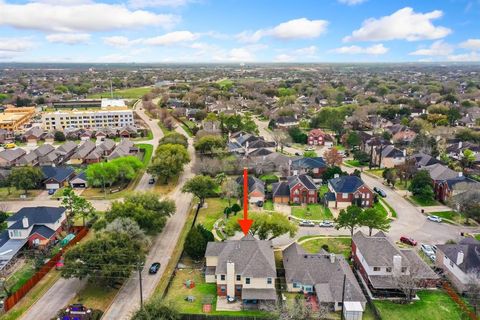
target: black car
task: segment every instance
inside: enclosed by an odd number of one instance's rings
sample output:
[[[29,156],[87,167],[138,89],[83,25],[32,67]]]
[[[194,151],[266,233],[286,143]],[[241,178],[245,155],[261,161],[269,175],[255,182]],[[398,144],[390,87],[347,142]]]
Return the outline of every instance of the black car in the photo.
[[[256,202],[257,207],[263,207],[264,203],[264,202],[260,200]]]
[[[154,184],[155,183],[155,179],[152,177],[151,177],[148,182],[148,184]]]
[[[159,270],[161,266],[162,265],[158,262],[154,262],[149,269],[149,274],[156,274]]]
[[[382,197],[384,198],[387,197],[386,193],[381,189],[374,187],[373,190]]]

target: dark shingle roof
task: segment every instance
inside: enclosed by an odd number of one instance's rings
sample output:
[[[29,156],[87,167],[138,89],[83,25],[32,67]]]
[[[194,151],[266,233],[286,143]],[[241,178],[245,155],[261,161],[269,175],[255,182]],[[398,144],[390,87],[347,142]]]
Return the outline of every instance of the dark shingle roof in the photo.
[[[22,220],[23,217],[27,217],[29,221],[29,225],[38,224],[54,223],[61,218],[62,214],[66,209],[62,207],[48,207],[43,206],[39,207],[27,207],[23,208],[16,213],[6,219],[6,221],[16,222],[9,229],[23,229]]]
[[[53,230],[50,228],[43,225],[35,225],[32,229],[31,233],[30,233],[31,235],[35,233],[36,233],[47,239],[49,239],[55,234],[55,230]]]
[[[466,273],[472,270],[476,270],[480,268],[480,241],[473,239],[466,238],[461,240],[458,244],[451,244],[437,245],[438,250],[442,251],[450,260],[456,263],[458,253],[463,251],[464,255],[463,262],[458,266],[462,271]]]
[[[300,183],[310,190],[316,190],[317,188],[313,180],[310,176],[303,174],[301,175],[288,177],[288,182],[290,189],[296,185],[296,184]]]
[[[331,179],[328,182],[337,193],[350,193],[354,192],[360,188],[364,183],[358,176],[354,175],[349,175],[345,176],[341,176],[337,178]]]
[[[253,176],[249,175],[248,178],[248,186],[249,192],[254,191],[252,190],[256,189],[264,193],[265,187],[265,183],[261,180]],[[237,184],[243,186],[243,176],[239,176],[236,180]]]
[[[272,185],[272,195],[273,197],[282,196],[289,196],[290,194],[290,189],[288,183],[284,181],[280,182],[274,183]]]
[[[292,163],[292,168],[312,169],[315,168],[325,168],[326,164],[323,158],[321,157],[314,157],[310,158],[306,157],[308,158],[302,158],[293,160]]]
[[[74,169],[70,167],[60,167],[46,166],[42,166],[41,169],[44,175],[45,180],[46,179],[53,179],[59,182],[62,182],[74,173]]]

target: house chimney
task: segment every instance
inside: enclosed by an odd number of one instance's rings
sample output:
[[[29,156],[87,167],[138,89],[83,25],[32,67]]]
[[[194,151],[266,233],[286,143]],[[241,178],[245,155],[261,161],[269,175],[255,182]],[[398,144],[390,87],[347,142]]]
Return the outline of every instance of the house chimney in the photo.
[[[463,142],[461,141],[459,141],[458,146],[459,149],[461,149],[463,145]]]
[[[393,258],[393,272],[395,275],[399,275],[401,273],[402,263],[402,257],[399,255],[394,255]]]
[[[339,178],[339,174],[334,174],[334,178]]]
[[[330,259],[330,261],[332,264],[336,262],[335,261],[336,257],[334,253],[330,253],[329,257]]]
[[[232,297],[236,296],[235,295],[235,266],[234,262],[231,261],[227,261],[227,272],[226,276],[227,288],[227,296]]]
[[[29,222],[28,218],[24,216],[22,219],[22,222],[23,228],[28,228],[29,226]]]
[[[403,152],[403,156],[406,157],[406,149],[404,149]]]
[[[463,176],[463,172],[458,172],[458,177],[462,177]]]
[[[457,253],[456,264],[458,266],[463,263],[464,259],[464,255],[463,251],[460,251]]]

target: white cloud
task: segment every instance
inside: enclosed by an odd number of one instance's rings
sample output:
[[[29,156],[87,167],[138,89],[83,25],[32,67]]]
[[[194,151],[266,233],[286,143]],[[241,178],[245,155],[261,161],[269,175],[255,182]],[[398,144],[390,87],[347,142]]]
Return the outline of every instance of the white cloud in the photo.
[[[438,40],[433,43],[430,47],[426,48],[419,49],[408,54],[413,55],[434,56],[445,56],[449,55],[453,52],[454,48],[450,44],[446,43],[442,40]]]
[[[295,55],[303,55],[310,56],[314,55],[317,51],[317,47],[315,46],[308,46],[310,47],[301,48],[297,49],[294,51]]]
[[[58,33],[56,34],[50,34],[46,36],[47,41],[53,43],[60,43],[73,45],[74,44],[85,43],[89,41],[91,37],[90,34],[82,33]]]
[[[78,3],[74,1],[50,3],[32,2],[21,4],[11,4],[0,1],[0,26],[3,25],[21,29],[29,29],[58,32],[105,31],[117,29],[127,29],[148,26],[157,26],[166,28],[170,28],[179,21],[179,17],[171,14],[159,14],[142,10],[137,10],[133,11],[121,4],[112,4],[92,2],[86,2]]]
[[[480,50],[480,39],[469,39],[465,41],[461,43],[460,42],[460,47],[463,48],[473,50]]]
[[[178,43],[185,42],[190,42],[198,39],[199,35],[193,33],[189,31],[175,31],[159,36],[145,39],[142,42],[147,45],[160,46],[166,46]]]
[[[281,62],[279,63],[286,62],[290,62],[295,61],[295,57],[291,55],[285,54],[281,54],[279,55],[278,55],[274,58],[274,62]]]
[[[325,20],[310,20],[306,18],[300,18],[281,23],[273,28],[265,29],[261,29],[253,32],[249,31],[245,31],[237,35],[237,39],[243,42],[257,42],[264,37],[271,36],[275,38],[284,40],[303,39],[307,39],[316,38],[325,33],[329,22]]]
[[[187,5],[192,0],[130,0],[128,3],[130,7],[136,8],[159,7],[179,7]]]
[[[355,5],[360,4],[368,0],[339,0],[337,1],[343,4],[351,5]]]
[[[255,56],[252,51],[251,51],[246,48],[242,47],[240,48],[234,48],[230,50],[227,56],[227,60],[231,61],[246,62],[254,61],[255,60]]]
[[[362,23],[362,27],[352,32],[352,35],[344,38],[343,42],[354,41],[380,41],[402,39],[413,41],[429,39],[439,39],[444,37],[451,33],[451,29],[441,26],[437,26],[433,25],[432,21],[443,16],[443,12],[439,10],[435,10],[427,13],[415,13],[411,7],[405,7],[388,16],[385,16],[378,19],[372,18],[366,20]]]
[[[104,37],[103,40],[105,44],[112,46],[121,48],[130,47],[130,46],[140,44],[152,46],[168,46],[181,43],[187,42],[191,42],[199,38],[200,34],[196,34],[189,31],[175,31],[159,36],[148,38],[129,39],[129,38],[122,36],[118,36]]]
[[[362,47],[354,45],[350,46],[345,46],[331,50],[332,52],[340,54],[358,54],[377,55],[381,55],[386,54],[389,50],[389,48],[387,48],[382,44],[378,44],[367,47]]]
[[[480,54],[479,54],[476,52],[472,51],[472,52],[464,54],[452,55],[447,57],[447,58],[449,61],[458,62],[476,62],[480,61]]]
[[[18,52],[22,52],[26,51],[34,46],[34,43],[30,40],[26,38],[0,38],[0,51],[4,52],[11,52],[13,53]]]

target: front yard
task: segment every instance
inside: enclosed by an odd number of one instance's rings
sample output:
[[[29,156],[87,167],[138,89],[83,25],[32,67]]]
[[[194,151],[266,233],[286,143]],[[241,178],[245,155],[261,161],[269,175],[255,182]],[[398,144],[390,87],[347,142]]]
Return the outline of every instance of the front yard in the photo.
[[[361,162],[358,160],[345,160],[344,162],[347,166],[358,167],[363,167],[369,164],[367,163],[369,162]]]
[[[378,300],[374,302],[383,319],[396,320],[402,320],[406,319],[413,320],[441,320],[462,319],[466,319],[464,314],[459,307],[445,292],[439,290],[437,291],[425,291],[417,292],[420,300],[407,304],[400,304],[389,301],[382,301]]]
[[[317,253],[324,247],[328,246],[328,252],[339,254],[343,254],[347,259],[351,253],[351,237],[328,237],[308,236],[299,238],[298,243],[309,253]]]
[[[413,196],[409,197],[409,199],[414,205],[419,206],[433,206],[440,205],[440,204],[437,200],[433,199],[422,199],[416,196]]]
[[[292,216],[296,217],[300,219],[317,220],[333,220],[333,215],[329,208],[324,207],[323,205],[317,204],[309,204],[305,206],[292,206],[291,211]]]
[[[33,199],[40,194],[43,190],[39,189],[32,190],[28,190],[27,197],[28,198],[24,199],[20,197],[24,195],[24,190],[17,190],[16,188],[12,187],[11,188],[1,187],[0,190],[0,198],[1,200],[31,200]]]
[[[383,175],[383,169],[371,169],[369,170],[364,171],[368,173],[369,173],[376,176],[376,177],[384,179],[383,178],[382,173]]]
[[[180,313],[195,314],[203,314],[203,302],[212,302],[212,311],[210,314],[216,315],[245,316],[252,316],[268,318],[268,314],[264,312],[256,310],[228,311],[216,311],[216,284],[212,283],[212,284],[205,283],[203,274],[200,270],[194,269],[178,269],[175,274],[168,291],[164,299],[167,301],[172,302]],[[195,284],[194,288],[188,289],[184,286],[187,280],[193,280]],[[189,296],[193,297],[195,301],[189,302],[184,299]]]
[[[460,213],[453,211],[442,211],[440,212],[431,212],[430,215],[434,215],[438,216],[443,219],[447,219],[460,224],[465,224],[466,220],[464,215]],[[471,224],[471,223],[472,222],[468,223]]]

